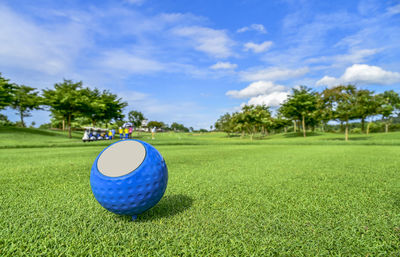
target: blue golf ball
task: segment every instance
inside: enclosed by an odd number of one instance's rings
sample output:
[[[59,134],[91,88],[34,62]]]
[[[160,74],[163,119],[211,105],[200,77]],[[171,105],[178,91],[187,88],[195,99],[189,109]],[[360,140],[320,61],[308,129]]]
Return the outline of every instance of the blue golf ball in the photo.
[[[93,194],[97,201],[106,209],[114,213],[124,215],[130,215],[135,220],[137,215],[144,212],[157,204],[163,196],[167,186],[168,176],[168,172],[166,164],[162,156],[154,147],[147,143],[139,140],[123,140],[112,144],[104,149],[97,157],[92,167],[90,177],[90,182]]]

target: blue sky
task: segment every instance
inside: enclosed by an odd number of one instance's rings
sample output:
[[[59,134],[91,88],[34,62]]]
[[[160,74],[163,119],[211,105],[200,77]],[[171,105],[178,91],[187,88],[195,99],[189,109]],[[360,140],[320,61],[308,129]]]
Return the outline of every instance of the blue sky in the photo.
[[[361,88],[367,88],[379,92],[390,89],[400,92],[400,1],[361,0],[357,1],[302,1],[288,0],[266,1],[262,0],[224,1],[141,0],[99,1],[2,0],[0,6],[0,73],[13,82],[40,88],[51,88],[53,84],[65,78],[83,82],[85,86],[111,90],[130,104],[126,110],[141,110],[148,119],[171,123],[175,121],[197,128],[209,128],[222,113],[238,110],[242,104],[266,104],[274,108],[284,101],[293,86],[306,85],[318,91],[342,83],[354,83]],[[49,112],[36,110],[28,121],[35,120],[38,125],[49,121]],[[5,110],[11,120],[19,119],[13,110]]]

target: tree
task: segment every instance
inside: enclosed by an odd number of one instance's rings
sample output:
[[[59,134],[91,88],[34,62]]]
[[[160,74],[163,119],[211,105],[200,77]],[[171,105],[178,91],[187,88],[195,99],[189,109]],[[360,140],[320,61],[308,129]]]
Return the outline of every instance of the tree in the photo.
[[[70,80],[65,80],[61,83],[57,83],[54,85],[54,89],[49,89],[43,90],[43,95],[45,99],[45,104],[50,106],[50,111],[55,114],[60,115],[65,120],[67,120],[68,132],[69,139],[72,137],[71,132],[71,121],[73,121],[76,116],[83,113],[85,108],[87,105],[87,99],[83,96],[85,92],[82,92],[82,82],[75,83]]]
[[[165,128],[166,126],[163,122],[155,121],[151,121],[149,122],[148,123],[148,127],[151,128],[155,127],[159,129],[160,128]]]
[[[301,120],[302,122],[303,136],[306,137],[306,120],[311,118],[313,114],[317,109],[317,96],[315,92],[305,86],[300,86],[300,89],[294,88],[292,90],[292,94],[288,96],[288,99],[281,105],[280,112],[287,118],[294,120]]]
[[[264,105],[256,105],[253,111],[253,114],[255,118],[255,129],[259,131],[264,135],[268,135],[268,131],[273,125],[273,121],[269,107]]]
[[[15,86],[14,84],[9,83],[9,80],[2,77],[0,72],[0,110],[4,109],[6,107],[10,106],[13,100],[13,93]]]
[[[357,90],[356,93],[356,109],[357,115],[361,120],[361,131],[365,133],[365,120],[370,116],[377,114],[379,103],[376,99],[376,97],[374,96],[372,91],[368,90]]]
[[[85,99],[84,104],[81,111],[83,116],[84,116],[88,119],[89,119],[93,127],[96,127],[97,122],[98,122],[104,119],[105,111],[105,104],[102,102],[101,97],[101,93],[96,87],[93,91],[89,88],[85,88],[81,90],[80,90],[83,98]]]
[[[178,122],[173,122],[170,127],[172,130],[177,131],[189,132],[189,129],[187,128],[182,124],[176,123]]]
[[[128,118],[129,122],[130,122],[136,127],[140,127],[142,123],[143,120],[145,120],[144,114],[138,111],[133,110],[128,113]]]
[[[337,119],[343,123],[345,123],[345,140],[348,141],[348,122],[353,119],[358,118],[357,93],[356,87],[353,85],[340,85],[330,89],[325,89],[323,93],[326,97],[326,101],[330,103],[327,105],[332,106],[332,111],[334,119]]]
[[[290,126],[291,122],[291,121],[285,118],[280,114],[278,113],[277,117],[273,118],[271,118],[272,120],[272,128],[275,130],[279,130],[277,131],[284,129],[285,134],[287,130],[287,126]]]
[[[389,126],[395,113],[400,110],[400,98],[399,94],[398,94],[392,90],[390,90],[378,95],[378,100],[380,104],[380,106],[378,109],[378,113],[381,114],[383,119],[385,123],[385,132],[387,133],[389,130]]]
[[[82,90],[82,95],[85,99],[86,104],[82,106],[84,107],[81,113],[88,118],[91,122],[94,128],[98,122],[105,122],[107,128],[111,120],[118,120],[123,119],[123,109],[127,106],[127,102],[122,102],[122,99],[115,95],[105,89],[102,93],[96,88],[93,90],[86,88]]]
[[[122,120],[124,117],[123,112],[124,108],[128,106],[127,102],[122,102],[122,98],[118,98],[118,96],[106,90],[102,92],[101,96],[101,100],[102,102],[105,106],[104,113],[102,121],[106,123],[106,127],[108,127],[107,124],[111,122],[111,120],[118,121],[118,120]]]
[[[228,113],[226,113],[220,117],[216,122],[215,124],[215,128],[220,131],[222,131],[228,134],[228,138],[230,136],[230,132],[231,134],[234,130],[234,125],[232,119],[232,115]]]
[[[241,118],[240,121],[242,126],[245,132],[246,130],[250,135],[250,139],[253,140],[253,136],[255,132],[257,124],[258,126],[259,124],[257,121],[256,113],[254,105],[244,105],[240,114]]]
[[[8,119],[6,115],[0,114],[0,127],[3,126],[13,126],[13,123],[10,121]]]
[[[234,129],[242,132],[242,138],[246,132],[250,135],[250,139],[253,140],[253,137],[256,132],[261,132],[267,134],[269,129],[272,125],[271,114],[268,107],[264,105],[243,105],[241,112],[233,114],[231,119]]]
[[[243,138],[245,133],[245,122],[244,117],[242,113],[243,112],[236,112],[232,114],[232,118],[231,119],[232,121],[233,131],[242,133],[241,134],[241,138]]]
[[[30,112],[33,110],[40,109],[40,105],[42,104],[42,99],[39,95],[39,91],[38,93],[34,88],[28,86],[22,85],[18,86],[17,84],[14,88],[13,93],[13,98],[11,103],[11,107],[16,110],[17,110],[20,117],[20,123],[22,127],[26,127],[25,123],[24,122],[24,117],[31,117]]]

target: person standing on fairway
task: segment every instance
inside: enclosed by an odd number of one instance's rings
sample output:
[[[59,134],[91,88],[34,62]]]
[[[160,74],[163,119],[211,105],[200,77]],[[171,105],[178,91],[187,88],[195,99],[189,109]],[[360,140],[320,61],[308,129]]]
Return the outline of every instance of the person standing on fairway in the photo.
[[[129,130],[126,126],[124,130],[125,138],[126,139],[128,139],[129,135]]]
[[[119,131],[120,139],[123,139],[123,131],[122,127],[119,127]]]
[[[153,127],[151,130],[152,136],[153,141],[155,139],[156,127]]]
[[[131,125],[129,128],[129,137],[131,140],[132,136],[133,128]]]

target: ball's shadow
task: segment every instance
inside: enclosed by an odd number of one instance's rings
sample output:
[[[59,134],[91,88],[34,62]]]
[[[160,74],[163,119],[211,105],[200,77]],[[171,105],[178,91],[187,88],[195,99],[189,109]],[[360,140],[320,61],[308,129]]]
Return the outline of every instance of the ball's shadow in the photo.
[[[193,200],[192,198],[182,194],[178,194],[176,195],[170,195],[164,196],[158,204],[144,213],[138,215],[136,222],[144,222],[148,221],[155,220],[167,217],[171,217],[184,211],[192,206]],[[131,217],[127,216],[119,216],[125,220],[131,220]]]

